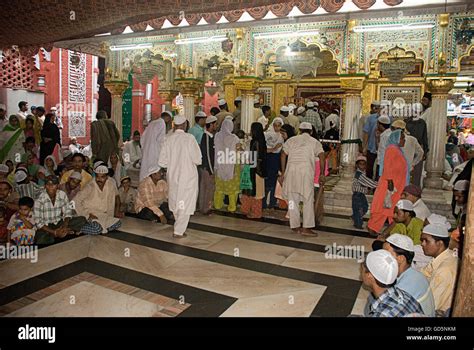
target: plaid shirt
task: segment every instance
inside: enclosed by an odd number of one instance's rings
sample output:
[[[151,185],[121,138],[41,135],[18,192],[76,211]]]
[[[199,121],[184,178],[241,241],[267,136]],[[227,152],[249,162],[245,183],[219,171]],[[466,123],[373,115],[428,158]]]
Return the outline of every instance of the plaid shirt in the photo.
[[[322,131],[322,124],[321,119],[319,113],[311,109],[308,109],[305,114],[305,116],[303,119],[304,122],[308,122],[312,124],[315,128],[318,131]]]
[[[34,210],[34,216],[37,227],[40,228],[49,224],[56,224],[60,221],[68,217],[72,217],[72,209],[69,203],[68,197],[64,191],[58,190],[56,196],[54,206],[47,192],[46,191],[42,192],[38,199],[35,201]]]
[[[376,188],[378,183],[369,178],[362,172],[360,170],[356,170],[355,174],[353,179],[352,188],[353,193],[358,192],[365,194],[369,193],[368,192],[368,188]]]
[[[419,303],[408,293],[396,287],[390,287],[377,299],[372,302],[368,307],[368,317],[403,317],[413,313],[422,314],[424,313]]]

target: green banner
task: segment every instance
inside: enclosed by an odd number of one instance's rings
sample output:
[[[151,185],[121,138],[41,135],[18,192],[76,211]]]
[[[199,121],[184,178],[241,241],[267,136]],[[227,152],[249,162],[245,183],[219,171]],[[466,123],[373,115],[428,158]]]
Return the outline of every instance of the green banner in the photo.
[[[132,75],[130,72],[128,76],[129,83],[129,87],[125,91],[123,95],[122,114],[122,140],[130,139],[131,135],[132,121],[132,96],[133,80]]]

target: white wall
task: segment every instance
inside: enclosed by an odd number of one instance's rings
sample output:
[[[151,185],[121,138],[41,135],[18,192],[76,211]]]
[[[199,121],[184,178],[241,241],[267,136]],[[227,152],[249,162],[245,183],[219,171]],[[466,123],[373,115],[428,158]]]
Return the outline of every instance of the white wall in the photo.
[[[28,107],[29,109],[32,105],[37,106],[44,106],[44,92],[35,92],[24,90],[8,88],[0,88],[0,104],[5,104],[7,109],[7,117],[12,114],[16,114],[18,111],[18,104],[20,101],[24,101],[28,102]]]

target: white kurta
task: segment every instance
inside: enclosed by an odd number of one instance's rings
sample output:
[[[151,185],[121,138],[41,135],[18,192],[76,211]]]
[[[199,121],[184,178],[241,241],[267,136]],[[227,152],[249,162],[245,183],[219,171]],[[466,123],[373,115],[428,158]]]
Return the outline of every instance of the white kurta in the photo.
[[[78,215],[88,218],[91,213],[95,215],[98,219],[92,220],[98,222],[102,227],[102,233],[107,233],[107,229],[119,221],[119,219],[114,217],[115,211],[115,202],[116,198],[119,194],[117,187],[112,179],[108,178],[106,182],[103,190],[100,190],[95,180],[90,182],[80,191],[78,193],[74,199],[76,211],[77,211]]]
[[[194,136],[178,129],[171,134],[167,135],[162,147],[159,159],[159,166],[167,169],[167,178],[169,191],[168,196],[169,209],[174,213],[178,213],[188,215],[192,215],[195,210],[199,187],[197,165],[201,165],[201,152]]]
[[[290,193],[297,193],[307,198],[314,192],[315,161],[320,154],[324,152],[323,148],[320,142],[306,133],[290,138],[283,146],[283,151],[288,155],[286,169],[283,184],[283,197],[287,200]]]
[[[140,169],[140,173],[139,180],[141,181],[145,178],[150,175],[150,170],[158,165],[160,153],[166,132],[166,125],[162,118],[155,120],[151,121],[145,130],[143,134],[141,139],[142,149],[142,159]]]
[[[141,160],[142,156],[142,150],[140,146],[133,141],[129,141],[124,144],[123,155],[123,157],[124,163],[127,169],[132,166],[137,160]]]

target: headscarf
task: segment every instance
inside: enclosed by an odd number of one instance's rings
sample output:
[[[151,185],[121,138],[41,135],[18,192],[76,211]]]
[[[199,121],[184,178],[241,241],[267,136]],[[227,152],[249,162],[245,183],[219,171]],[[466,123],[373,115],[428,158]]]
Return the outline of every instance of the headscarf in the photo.
[[[278,117],[276,117],[272,122],[270,126],[266,132],[264,133],[267,146],[267,147],[272,148],[274,148],[278,143],[283,144],[284,142],[283,137],[282,137],[280,132],[276,132],[274,129],[274,124],[276,123],[280,123],[283,127],[284,123],[284,122],[282,118]]]
[[[50,155],[46,157],[45,160],[46,161],[47,159],[51,159],[53,162],[53,170],[56,171],[57,167],[57,163],[55,157],[51,155]],[[47,168],[46,163],[44,166],[46,170]],[[50,174],[53,175],[55,174]]]
[[[5,126],[3,130],[6,131],[14,131],[19,129],[20,127],[20,121],[17,115],[10,115],[8,124]],[[11,123],[13,119],[17,119],[18,122],[16,127],[11,124],[13,123]]]
[[[406,162],[407,166],[406,183],[408,184],[410,180],[410,171],[411,165],[408,161],[404,153],[399,144],[402,132],[402,130],[398,129],[399,130],[392,131],[387,141],[385,150],[386,149],[387,150],[389,146],[393,145],[393,146],[397,147],[402,154]],[[380,166],[381,170],[380,173],[383,173],[384,164],[385,152],[380,160]]]
[[[232,179],[234,175],[234,168],[235,164],[220,164],[222,163],[219,159],[219,154],[226,154],[230,151],[235,152],[237,144],[239,143],[239,139],[236,135],[232,134],[233,128],[233,123],[230,119],[225,119],[221,125],[220,131],[216,134],[215,139],[215,165],[216,173],[221,180],[227,181]]]
[[[23,143],[25,139],[22,128],[21,130],[19,119],[17,115],[10,115],[9,119],[9,123],[4,127],[2,132],[0,132],[0,162],[5,161],[10,156],[17,151],[22,154],[23,150]],[[15,117],[19,124],[15,127],[10,123]]]
[[[108,168],[112,168],[111,158],[114,154],[117,156],[118,160],[116,167],[117,168],[112,170],[114,170],[114,174],[113,178],[114,178],[117,184],[117,186],[119,186],[121,182],[122,172],[122,166],[121,159],[119,155],[115,153],[112,153],[108,161]]]

